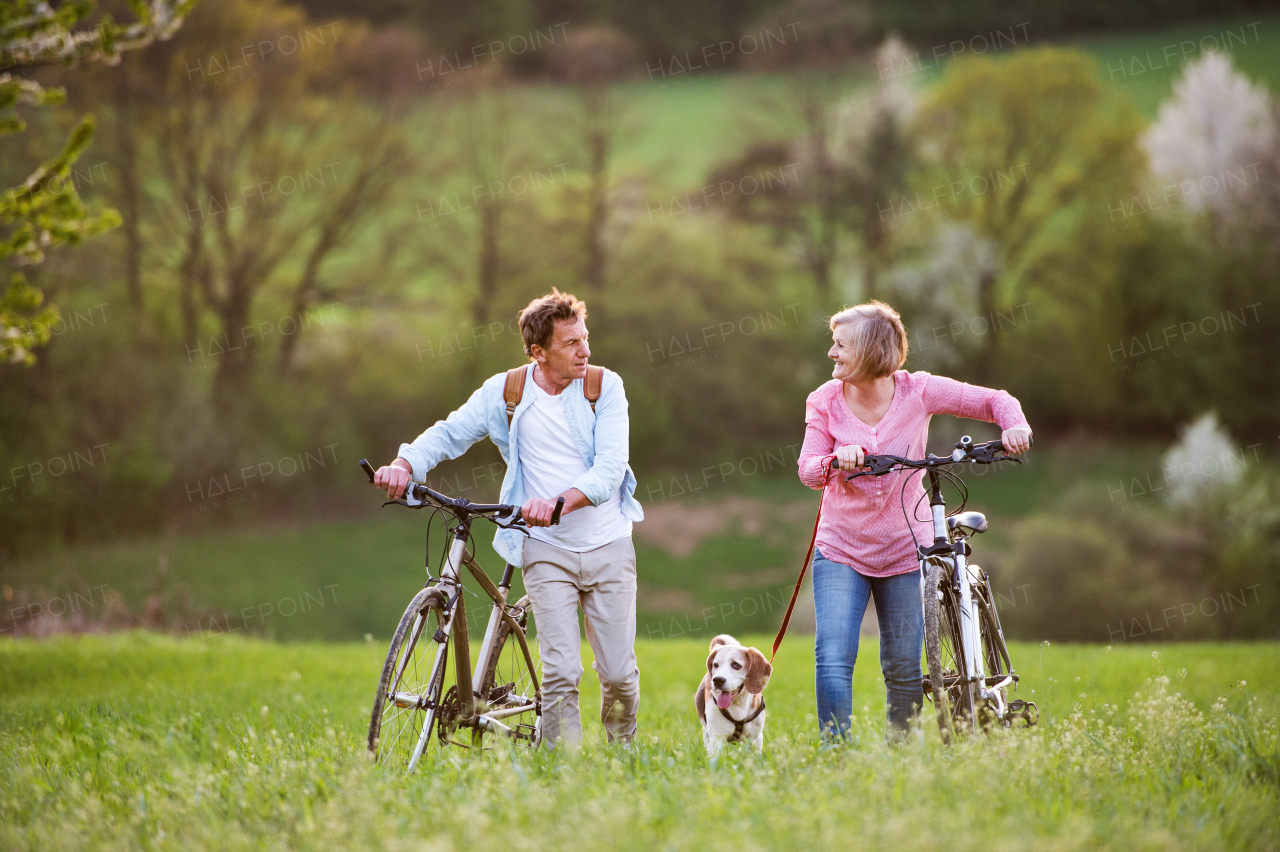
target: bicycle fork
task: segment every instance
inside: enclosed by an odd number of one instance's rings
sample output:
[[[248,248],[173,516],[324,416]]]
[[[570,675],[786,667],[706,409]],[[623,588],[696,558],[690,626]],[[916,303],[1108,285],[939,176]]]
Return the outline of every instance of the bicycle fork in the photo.
[[[441,623],[432,638],[437,644],[427,683],[432,685],[440,677],[445,664],[449,639],[456,622],[461,621],[460,638],[455,650],[461,649],[457,660],[460,664],[466,655],[466,625],[460,571],[466,549],[466,536],[455,533],[442,574],[440,585],[452,585],[457,598],[456,606],[444,612]],[[420,735],[408,765],[408,771],[412,771],[422,754],[439,707],[426,707]],[[466,677],[458,678],[462,712],[474,715],[474,697],[470,683]],[[424,612],[416,616],[425,623],[428,615]],[[421,629],[425,630],[426,625],[422,624]],[[459,671],[469,671],[460,667]]]

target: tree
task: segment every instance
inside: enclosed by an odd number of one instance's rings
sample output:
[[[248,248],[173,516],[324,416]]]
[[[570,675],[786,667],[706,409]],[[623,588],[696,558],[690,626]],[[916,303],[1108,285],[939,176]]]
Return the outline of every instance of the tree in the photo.
[[[862,275],[861,300],[881,297],[879,282],[880,272],[890,264],[893,229],[892,205],[887,203],[905,189],[908,175],[917,156],[909,127],[917,107],[915,92],[896,75],[891,75],[868,93],[860,93],[849,98],[836,109],[832,158],[838,170],[838,179],[844,190],[844,222],[860,241]],[[905,45],[895,37],[890,37],[878,48],[874,59],[876,68],[901,68],[908,53]]]
[[[745,168],[760,167],[792,168],[795,179],[762,197],[772,204],[738,205],[735,212],[759,214],[795,245],[822,301],[834,304],[836,271],[841,255],[841,237],[849,225],[853,185],[849,165],[860,162],[862,153],[840,143],[851,143],[856,135],[849,126],[840,127],[840,96],[846,85],[843,77],[866,57],[871,21],[869,5],[861,2],[843,3],[836,0],[792,0],[773,10],[759,21],[760,32],[769,34],[767,47],[754,52],[745,64],[760,71],[786,71],[786,101],[775,108],[797,111],[805,130],[787,146],[755,146],[739,159],[718,169],[716,179],[737,180]]]
[[[1124,236],[1106,213],[1129,197],[1143,162],[1138,144],[1139,120],[1129,105],[1104,97],[1091,57],[1058,48],[1018,51],[1005,60],[977,59],[956,61],[923,108],[916,126],[928,158],[913,180],[917,190],[894,201],[895,216],[920,222],[932,217],[963,223],[998,246],[1000,263],[978,281],[976,313],[990,326],[1020,304],[1035,303],[1040,331],[1026,324],[1011,335],[1031,347],[1000,373],[1005,378],[1018,373],[1038,394],[1048,391],[1033,380],[1037,370],[1065,363],[1043,348],[1048,341],[1068,341],[1079,360],[1063,371],[1053,407],[1070,399],[1075,414],[1104,405],[1111,383],[1097,379],[1107,371],[1105,342],[1113,331],[1107,309],[1114,298],[1117,258]],[[1002,334],[984,333],[971,367],[977,381],[993,380]]]
[[[1226,235],[1229,226],[1244,225],[1263,197],[1263,178],[1276,154],[1278,136],[1271,98],[1265,86],[1253,83],[1233,69],[1230,59],[1221,53],[1209,53],[1187,67],[1182,77],[1173,86],[1173,96],[1161,105],[1157,119],[1143,136],[1143,145],[1149,157],[1151,169],[1161,186],[1172,189],[1174,198],[1192,212],[1207,212],[1219,237]]]
[[[71,2],[55,5],[25,0],[0,5],[0,51],[7,55],[9,67],[30,68],[59,64],[71,66],[88,62],[116,65],[122,53],[172,37],[196,0],[135,0],[131,4],[138,20],[123,27],[105,15],[91,28],[82,27],[92,12],[92,2]],[[39,166],[19,185],[8,189],[0,203],[0,259],[22,267],[42,263],[46,248],[77,242],[120,224],[115,210],[87,211],[69,177],[72,166],[94,137],[94,117],[85,115],[59,154]],[[49,341],[49,324],[58,316],[56,306],[41,307],[43,296],[19,271],[13,271],[0,301],[0,361],[34,363],[34,350]],[[17,113],[20,106],[44,107],[62,102],[66,95],[62,89],[49,89],[26,77],[0,73],[0,135],[22,132],[26,125]]]
[[[339,48],[342,37],[336,24],[310,24],[297,10],[273,2],[249,3],[242,0],[193,14],[180,38],[135,70],[140,90],[153,93],[152,103],[129,102],[129,112],[155,131],[155,153],[163,176],[153,198],[154,213],[140,220],[137,231],[160,268],[176,273],[176,302],[187,356],[216,362],[211,399],[233,446],[240,432],[252,379],[261,364],[274,360],[277,375],[290,371],[309,308],[351,292],[370,279],[327,280],[326,265],[351,243],[406,170],[407,152],[392,101],[370,99],[362,89],[345,90],[329,79],[348,58]],[[258,312],[267,303],[281,310],[264,325]],[[212,319],[218,333],[208,334],[207,319]]]
[[[564,43],[551,51],[550,64],[553,78],[576,89],[579,113],[573,128],[585,153],[587,182],[587,210],[585,219],[583,279],[596,294],[604,291],[607,274],[606,233],[610,218],[609,199],[609,167],[620,125],[622,108],[614,89],[615,84],[636,76],[639,66],[636,48],[633,42],[617,30],[601,26],[590,26],[573,32]]]
[[[1234,69],[1228,56],[1214,52],[1189,65],[1143,138],[1152,173],[1147,189],[1128,204],[1180,215],[1163,226],[1175,232],[1188,259],[1166,277],[1171,282],[1182,276],[1196,279],[1180,288],[1164,285],[1171,295],[1196,306],[1169,321],[1216,314],[1235,325],[1231,334],[1215,335],[1184,356],[1200,369],[1182,393],[1168,393],[1167,383],[1158,399],[1174,398],[1180,403],[1170,416],[1187,419],[1204,407],[1203,387],[1213,388],[1213,405],[1236,434],[1258,439],[1272,435],[1279,378],[1272,366],[1280,318],[1264,306],[1274,304],[1280,289],[1275,270],[1280,258],[1280,115],[1277,103],[1264,84],[1255,84]],[[1191,277],[1181,270],[1191,267]]]

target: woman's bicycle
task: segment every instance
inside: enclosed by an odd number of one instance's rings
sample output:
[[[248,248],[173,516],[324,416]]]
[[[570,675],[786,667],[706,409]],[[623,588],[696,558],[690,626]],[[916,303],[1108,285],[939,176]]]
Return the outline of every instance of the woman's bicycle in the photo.
[[[943,738],[949,741],[953,733],[999,726],[1035,725],[1039,712],[1033,702],[1007,699],[1010,685],[1016,690],[1019,679],[1012,666],[988,576],[976,565],[968,564],[971,537],[988,529],[983,513],[964,510],[969,493],[952,466],[968,464],[1022,463],[1019,458],[1007,454],[999,440],[974,445],[969,436],[964,436],[949,456],[912,460],[890,455],[866,455],[863,468],[848,475],[847,480],[863,476],[882,476],[899,471],[926,471],[934,537],[932,544],[916,544],[920,560],[927,672],[921,685],[935,706]],[[948,516],[941,490],[943,480],[954,483],[962,493],[961,506]]]
[[[541,742],[542,701],[537,654],[526,633],[533,610],[526,595],[513,604],[507,602],[514,568],[509,563],[496,586],[473,557],[471,526],[479,518],[503,528],[528,532],[517,506],[478,503],[447,497],[426,486],[411,483],[403,499],[383,502],[445,515],[448,534],[440,577],[430,577],[430,552],[428,536],[428,581],[407,606],[391,641],[374,700],[367,744],[377,764],[414,769],[435,737],[439,743],[479,749],[497,735],[530,749]],[[473,670],[462,578],[464,566],[493,603]],[[564,499],[558,502],[550,523],[558,524]],[[363,458],[360,462],[372,482],[376,471]],[[454,673],[448,673],[451,643],[453,647]]]

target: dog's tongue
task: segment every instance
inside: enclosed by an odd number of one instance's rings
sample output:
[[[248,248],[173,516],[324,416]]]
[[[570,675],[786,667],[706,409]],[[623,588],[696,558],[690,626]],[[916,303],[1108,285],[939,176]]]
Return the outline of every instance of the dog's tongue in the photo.
[[[727,709],[732,704],[733,696],[731,692],[721,692],[717,694],[715,699],[717,707],[721,709]]]

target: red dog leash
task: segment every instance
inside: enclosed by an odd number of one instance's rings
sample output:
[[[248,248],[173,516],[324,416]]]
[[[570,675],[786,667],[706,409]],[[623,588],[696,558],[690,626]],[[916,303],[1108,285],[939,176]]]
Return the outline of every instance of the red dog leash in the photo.
[[[809,546],[781,626],[772,646],[771,663],[774,658],[786,632],[806,573],[815,550],[816,536],[820,522],[822,511],[822,505],[825,500],[827,489],[831,483],[832,464],[836,461],[834,454],[823,458],[823,471],[826,477]]]

